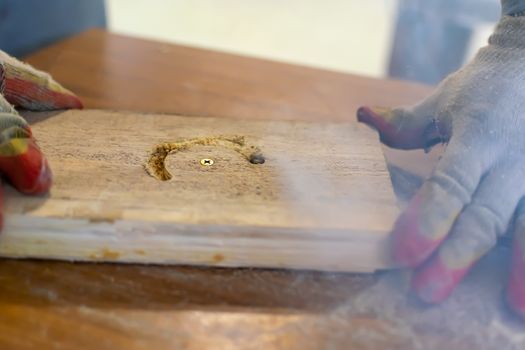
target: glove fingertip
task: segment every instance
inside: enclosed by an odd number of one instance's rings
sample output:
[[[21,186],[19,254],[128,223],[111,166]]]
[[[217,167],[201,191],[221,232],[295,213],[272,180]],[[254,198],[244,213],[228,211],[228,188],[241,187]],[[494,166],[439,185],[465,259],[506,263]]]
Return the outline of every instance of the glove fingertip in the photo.
[[[48,192],[52,184],[52,173],[46,159],[36,144],[31,140],[24,152],[17,155],[0,157],[0,170],[15,188],[22,193],[32,195],[40,195]]]
[[[5,96],[13,105],[31,110],[43,110],[66,109],[82,109],[83,105],[79,98],[71,92],[58,84],[45,85],[41,85],[30,80],[25,80],[18,78],[8,78],[6,81]]]
[[[416,195],[412,200],[410,204],[403,214],[398,219],[395,224],[390,237],[391,243],[391,257],[394,263],[402,267],[415,267],[429,257],[442,242],[443,238],[432,239],[423,232],[420,222],[421,210],[421,200],[420,195]]]
[[[382,143],[388,146],[396,148],[403,148],[402,146],[406,144],[411,144],[414,137],[413,135],[400,132],[400,128],[396,126],[392,118],[391,110],[366,107],[360,107],[357,112],[357,121],[365,124],[378,132]]]
[[[412,110],[404,108],[387,109],[379,108],[362,107],[357,110],[357,120],[371,127],[379,132],[381,142],[387,146],[399,149],[411,149],[426,148],[435,144],[439,143],[442,139],[441,135],[434,135],[436,128],[433,124],[433,119],[426,115],[417,114]]]
[[[363,123],[381,132],[387,128],[388,124],[380,113],[375,112],[372,108],[366,106],[362,106],[357,111],[357,121]]]
[[[428,263],[419,268],[416,272],[412,280],[411,285],[412,291],[417,295],[420,300],[430,304],[436,304],[441,302],[448,298],[453,291],[471,268],[473,264],[471,264],[466,267],[455,269],[449,268],[443,261],[438,255]]]
[[[521,318],[525,320],[525,258],[519,244],[515,243],[513,248],[512,265],[508,283],[508,287],[506,291],[506,301],[513,311],[518,314]]]
[[[73,94],[63,93],[54,93],[54,96],[52,100],[53,102],[53,107],[57,109],[83,109],[84,107],[83,103],[82,102],[79,97]]]
[[[48,193],[52,185],[52,173],[47,160],[43,156],[42,161],[42,165],[38,175],[35,180],[32,187],[28,188],[25,192],[26,194],[35,195],[42,195]]]

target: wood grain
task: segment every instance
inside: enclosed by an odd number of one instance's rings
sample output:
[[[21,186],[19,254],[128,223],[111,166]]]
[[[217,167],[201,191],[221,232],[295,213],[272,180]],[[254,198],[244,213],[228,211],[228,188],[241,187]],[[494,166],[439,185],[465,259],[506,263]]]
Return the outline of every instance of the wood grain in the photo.
[[[43,261],[0,259],[0,348],[5,349],[218,349],[247,349],[409,349],[414,347],[410,340],[392,331],[393,327],[379,314],[342,314],[339,310],[357,299],[376,283],[377,275],[319,273],[307,271],[290,271],[258,269],[235,269],[107,264],[89,264]],[[344,119],[353,122],[356,108],[361,104],[389,106],[414,103],[430,92],[431,88],[410,83],[348,75],[186,47],[120,36],[101,31],[90,31],[44,49],[27,59],[38,68],[48,70],[61,82],[79,94],[88,107],[177,114],[209,115],[213,105],[214,115],[250,119],[256,118],[323,121]],[[428,349],[450,348],[450,338],[440,324],[426,329],[417,329],[414,334],[418,344]],[[417,322],[422,316],[409,305],[399,308],[398,321]],[[456,349],[473,349],[472,345],[454,343]]]
[[[248,121],[85,110],[64,112],[57,115],[41,114],[26,115],[55,174],[55,184],[48,198],[28,197],[10,192],[6,202],[5,232],[0,238],[0,256],[29,257],[74,260],[311,269],[316,270],[371,272],[388,266],[383,251],[386,237],[398,213],[389,175],[375,132],[354,123],[316,123]],[[166,181],[150,176],[144,167],[156,145],[176,141],[185,147],[165,159],[172,178]],[[252,164],[243,148],[263,153],[265,164]],[[215,159],[213,166],[201,166],[200,159]]]
[[[247,119],[263,119],[325,121],[354,121],[357,108],[362,105],[381,106],[393,106],[413,103],[432,92],[430,87],[418,84],[384,79],[376,79],[223,53],[111,34],[98,30],[92,30],[43,50],[27,58],[28,62],[50,73],[61,83],[79,95],[87,108],[108,109],[202,116],[212,116]]]

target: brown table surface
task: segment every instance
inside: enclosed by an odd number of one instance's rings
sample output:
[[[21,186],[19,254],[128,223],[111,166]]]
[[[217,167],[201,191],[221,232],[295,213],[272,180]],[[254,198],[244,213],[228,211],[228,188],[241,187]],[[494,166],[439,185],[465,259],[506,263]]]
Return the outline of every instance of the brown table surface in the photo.
[[[387,331],[389,323],[371,314],[342,318],[326,317],[365,288],[375,283],[376,276],[364,275],[246,269],[224,269],[189,267],[171,267],[0,260],[0,349],[120,349],[202,349],[289,348],[312,349],[331,348],[356,349],[403,348],[403,341]],[[88,108],[96,108],[195,115],[298,120],[353,120],[358,105],[395,105],[415,102],[428,93],[430,88],[407,83],[367,78],[180,46],[130,38],[93,30],[47,48],[27,58],[31,64],[52,74],[55,78],[80,96]],[[383,332],[387,337],[357,337],[364,332]],[[421,333],[421,338],[437,336],[431,333]]]

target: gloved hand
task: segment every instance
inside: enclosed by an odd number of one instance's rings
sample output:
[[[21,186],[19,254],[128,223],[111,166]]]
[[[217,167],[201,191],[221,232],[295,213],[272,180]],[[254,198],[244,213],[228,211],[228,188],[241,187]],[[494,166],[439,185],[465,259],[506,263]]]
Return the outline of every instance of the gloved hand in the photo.
[[[502,0],[504,13],[487,46],[480,51],[472,62],[443,81],[431,96],[413,107],[388,110],[363,107],[358,112],[358,120],[378,129],[382,143],[395,148],[404,149],[426,148],[441,142],[447,144],[445,151],[433,172],[410,202],[406,210],[398,219],[392,231],[392,257],[400,266],[416,268],[411,287],[424,302],[437,303],[445,299],[476,262],[494,246],[498,237],[505,233],[515,217],[512,264],[506,296],[508,302],[521,316],[525,316],[525,16],[511,16],[510,8],[525,7],[525,1]]]
[[[42,194],[48,191],[52,181],[52,175],[47,162],[36,143],[28,124],[18,113],[13,106],[31,110],[45,110],[75,108],[82,108],[82,103],[73,93],[63,88],[48,75],[16,60],[0,50],[0,172],[16,189],[25,194],[36,195]],[[0,229],[2,222],[1,218],[3,200],[0,186]]]

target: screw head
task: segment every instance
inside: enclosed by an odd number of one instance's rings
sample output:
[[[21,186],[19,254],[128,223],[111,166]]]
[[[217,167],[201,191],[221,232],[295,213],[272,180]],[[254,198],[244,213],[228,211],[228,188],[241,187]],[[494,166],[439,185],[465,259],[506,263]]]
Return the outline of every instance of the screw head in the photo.
[[[212,166],[214,163],[215,162],[211,159],[205,158],[200,160],[200,164],[203,166]]]

